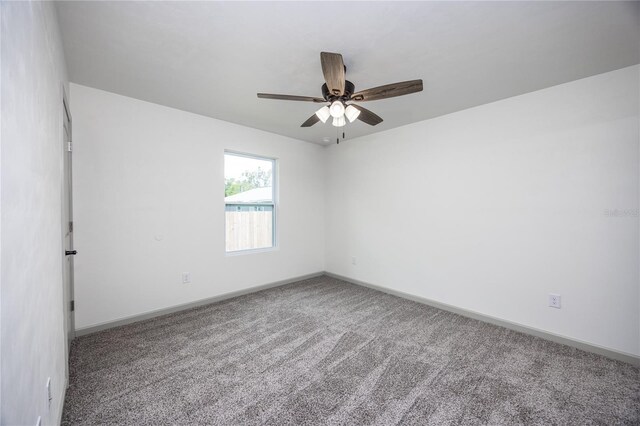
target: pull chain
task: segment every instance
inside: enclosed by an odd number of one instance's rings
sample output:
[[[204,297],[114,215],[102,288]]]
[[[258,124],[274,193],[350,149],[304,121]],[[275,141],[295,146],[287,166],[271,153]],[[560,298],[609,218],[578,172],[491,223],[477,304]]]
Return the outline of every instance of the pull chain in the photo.
[[[340,143],[339,132],[338,128],[336,126],[336,143],[338,144]],[[344,141],[345,137],[345,132],[343,129],[342,134],[342,138]]]

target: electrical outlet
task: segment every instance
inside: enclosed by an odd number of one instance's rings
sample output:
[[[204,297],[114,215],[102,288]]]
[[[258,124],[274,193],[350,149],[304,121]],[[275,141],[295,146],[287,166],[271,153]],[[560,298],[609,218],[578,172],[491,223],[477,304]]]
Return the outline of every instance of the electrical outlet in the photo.
[[[187,283],[191,283],[191,273],[189,272],[183,272],[182,275],[182,283],[187,284]]]
[[[51,387],[51,379],[49,376],[47,379],[46,386],[47,392],[48,406],[47,406],[50,411],[52,398]]]
[[[356,265],[357,263],[356,257],[351,257],[351,263],[352,265]]]
[[[549,307],[553,307],[559,309],[561,308],[561,296],[557,294],[549,294],[548,301],[548,305]]]

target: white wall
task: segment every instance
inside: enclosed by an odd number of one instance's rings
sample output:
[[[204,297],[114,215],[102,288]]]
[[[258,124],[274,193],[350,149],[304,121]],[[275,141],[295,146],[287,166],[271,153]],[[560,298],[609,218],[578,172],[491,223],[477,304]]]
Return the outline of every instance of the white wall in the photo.
[[[76,328],[81,329],[155,310],[324,270],[324,147],[78,85],[72,84],[74,131],[74,213],[75,248],[79,251],[75,261]],[[278,246],[276,250],[249,254],[225,255],[223,154],[226,149],[277,158],[279,167]],[[181,272],[192,272],[192,284],[181,284]]]
[[[63,329],[61,204],[63,136],[62,123],[63,112],[62,89],[66,76],[62,47],[53,4],[44,2],[1,2],[1,47],[1,206],[1,337],[1,425],[35,425],[39,415],[43,425],[58,424],[61,413],[65,383],[65,353],[66,337]],[[52,380],[52,402],[49,410],[45,385],[48,377]]]
[[[639,234],[638,218],[639,170],[639,66],[634,66],[331,146],[328,153],[327,176],[326,269],[331,272],[631,354],[640,355]],[[561,310],[547,307],[548,292],[562,295]],[[606,216],[605,210],[626,210],[625,217]]]
[[[81,329],[156,310],[325,269],[332,272],[626,353],[640,355],[640,310],[638,224],[639,173],[638,86],[639,70],[636,66],[542,90],[326,148],[74,84],[74,173],[76,249],[76,326]],[[225,256],[222,200],[224,148],[280,158],[279,250],[235,256]],[[548,293],[561,293],[563,306],[559,311],[546,306]],[[180,273],[190,271],[194,277],[191,285],[180,284]],[[605,211],[624,210],[624,216],[605,215]]]

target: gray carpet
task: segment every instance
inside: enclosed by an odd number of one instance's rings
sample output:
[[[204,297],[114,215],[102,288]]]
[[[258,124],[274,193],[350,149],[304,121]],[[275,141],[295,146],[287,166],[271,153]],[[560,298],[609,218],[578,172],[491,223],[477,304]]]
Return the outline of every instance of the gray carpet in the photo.
[[[285,425],[347,425],[370,424],[388,425],[473,424],[640,424],[640,374],[638,368],[619,362],[323,276],[79,338],[72,345],[70,381],[63,416],[64,425],[221,425],[244,424]]]

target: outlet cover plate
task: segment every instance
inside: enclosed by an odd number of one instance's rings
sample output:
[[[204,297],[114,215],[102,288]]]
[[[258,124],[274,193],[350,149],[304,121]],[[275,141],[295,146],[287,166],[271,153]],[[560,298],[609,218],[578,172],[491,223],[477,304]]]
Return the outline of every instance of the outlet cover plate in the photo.
[[[548,306],[551,307],[559,309],[561,308],[561,296],[557,294],[549,294],[548,299]]]
[[[51,379],[49,376],[47,379],[46,385],[48,404],[48,409],[52,408],[51,407],[52,398],[51,385]]]

